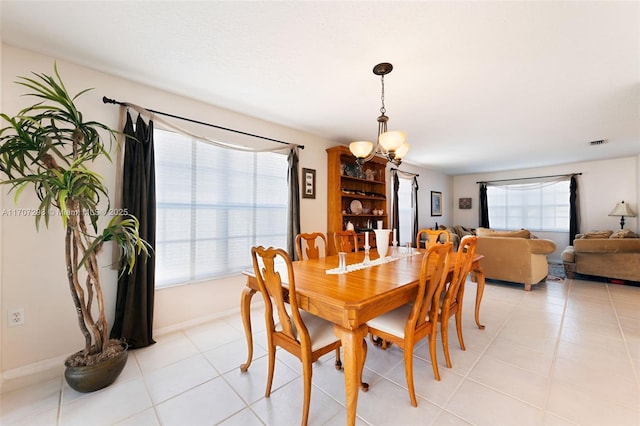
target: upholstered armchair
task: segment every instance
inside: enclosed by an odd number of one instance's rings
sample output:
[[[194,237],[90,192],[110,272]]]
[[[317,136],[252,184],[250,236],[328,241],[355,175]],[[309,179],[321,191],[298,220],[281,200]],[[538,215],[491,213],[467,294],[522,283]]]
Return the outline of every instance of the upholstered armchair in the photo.
[[[532,286],[544,280],[548,274],[548,268],[547,255],[555,252],[556,244],[552,240],[542,239],[531,239],[529,231],[525,230],[499,232],[482,228],[478,228],[477,232],[478,238],[476,253],[484,255],[480,263],[487,279],[491,279],[523,284],[526,291],[530,291]]]

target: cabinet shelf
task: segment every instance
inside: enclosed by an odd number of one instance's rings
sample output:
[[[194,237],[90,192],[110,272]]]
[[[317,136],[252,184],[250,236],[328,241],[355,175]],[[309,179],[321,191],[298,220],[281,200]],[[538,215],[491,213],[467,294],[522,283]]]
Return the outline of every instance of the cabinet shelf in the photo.
[[[342,214],[342,216],[347,217],[365,217],[369,218],[373,217],[382,219],[387,217],[387,214],[380,215],[368,214],[357,214],[345,213],[347,214]]]
[[[353,194],[348,194],[342,193],[342,198],[360,199],[373,200],[379,200],[386,201],[386,197],[372,196]]]
[[[371,225],[376,226],[378,222],[382,220],[382,227],[386,229],[389,223],[389,217],[387,213],[380,215],[373,214],[373,211],[378,210],[389,212],[386,176],[387,160],[380,157],[374,157],[360,168],[347,146],[340,145],[326,150],[328,155],[327,206],[327,231],[329,254],[335,254],[336,252],[333,242],[333,234],[344,229],[347,223],[351,222],[358,233],[361,247],[364,242],[364,229]],[[350,214],[350,205],[353,200],[359,200],[362,204],[363,209],[370,213]],[[370,234],[370,240],[374,240],[374,236]],[[365,175],[371,178],[365,179]]]
[[[386,186],[386,182],[382,182],[377,180],[372,180],[355,177],[346,175],[341,175],[341,179],[345,180],[346,181],[363,182],[369,184],[374,184]]]

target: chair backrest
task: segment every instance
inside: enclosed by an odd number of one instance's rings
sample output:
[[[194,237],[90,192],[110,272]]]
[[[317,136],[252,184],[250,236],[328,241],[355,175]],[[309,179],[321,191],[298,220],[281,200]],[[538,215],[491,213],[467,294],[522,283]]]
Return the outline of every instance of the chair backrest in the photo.
[[[266,249],[261,246],[251,248],[253,267],[257,282],[265,303],[265,316],[268,334],[279,334],[291,341],[292,344],[306,344],[310,346],[310,340],[308,331],[302,320],[298,309],[293,268],[291,258],[284,249],[270,247]],[[277,267],[279,260],[283,261],[287,271],[287,283],[288,291],[283,291],[281,275]],[[274,310],[277,315],[279,329],[277,329],[274,320]],[[291,309],[286,309],[288,304]]]
[[[459,245],[451,279],[446,287],[443,302],[443,304],[451,304],[458,296],[460,291],[463,291],[465,282],[470,271],[475,256],[478,238],[477,236],[464,236]]]
[[[422,229],[417,232],[416,244],[417,248],[420,248],[421,238],[424,234],[426,237],[425,244],[425,248],[427,248],[434,244],[439,243],[444,243],[451,242],[450,236],[449,232],[445,230],[440,230]]]
[[[357,233],[352,230],[346,230],[344,231],[336,231],[334,234],[334,241],[337,252],[358,252],[358,240]]]
[[[327,256],[327,241],[326,237],[323,233],[316,232],[312,233],[301,233],[296,236],[296,252],[299,260],[308,259],[316,259]],[[321,240],[321,247],[318,246],[318,241]],[[306,251],[304,247],[302,247],[306,245]],[[306,253],[306,257],[302,255]]]
[[[445,243],[443,244],[435,244],[428,248],[422,260],[421,271],[417,296],[407,323],[405,331],[405,336],[413,329],[417,329],[426,322],[437,323],[438,318],[440,294],[445,283],[448,273],[452,243]]]

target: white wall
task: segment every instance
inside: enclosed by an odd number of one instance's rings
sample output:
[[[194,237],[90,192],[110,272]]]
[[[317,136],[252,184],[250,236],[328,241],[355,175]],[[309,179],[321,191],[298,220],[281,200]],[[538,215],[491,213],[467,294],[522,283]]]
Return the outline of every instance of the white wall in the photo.
[[[453,187],[454,198],[472,197],[472,210],[461,210],[455,207],[454,214],[454,221],[462,226],[477,227],[479,222],[479,190],[477,182],[481,181],[577,173],[583,173],[578,178],[579,203],[580,207],[580,231],[585,232],[590,230],[619,229],[619,217],[611,217],[607,215],[619,201],[625,200],[637,214],[640,184],[639,179],[639,167],[640,157],[635,156],[624,158],[567,164],[556,166],[490,173],[457,176],[453,178]],[[537,237],[553,239],[556,243],[557,251],[549,257],[559,261],[561,252],[569,243],[568,233],[535,232]],[[625,227],[639,233],[637,216],[636,218],[625,218]]]
[[[454,208],[453,207],[453,181],[452,177],[435,171],[417,167],[409,163],[404,162],[397,168],[402,171],[418,174],[418,201],[419,229],[435,227],[435,223],[447,225],[452,224]],[[442,192],[442,216],[431,216],[431,191]],[[389,184],[389,197],[392,190],[392,183]]]
[[[1,272],[0,275],[0,373],[2,370],[3,361],[2,352],[2,346],[4,323],[4,318],[6,318],[5,311],[3,308],[2,297],[3,292],[2,287]],[[3,269],[3,261],[2,250],[3,244],[0,244],[0,271],[4,270]],[[2,36],[0,31],[0,64],[1,66],[1,61],[3,49]],[[0,106],[4,105],[3,104],[3,95],[2,84],[0,84]],[[0,197],[0,212],[4,207],[4,197]],[[0,241],[3,241],[3,237],[1,219],[0,215]],[[2,82],[2,68],[0,65],[0,82]],[[0,380],[0,388],[2,383],[2,380]],[[1,12],[2,8],[0,8],[0,16]]]
[[[0,351],[2,373],[38,363],[56,363],[83,346],[83,340],[75,319],[73,306],[66,283],[63,253],[63,234],[60,223],[52,221],[49,229],[42,229],[36,234],[33,217],[13,216],[2,216],[0,230],[2,241],[0,258],[1,272],[1,313],[2,323]],[[86,118],[102,122],[113,128],[118,128],[119,107],[102,103],[102,96],[266,136],[305,145],[305,149],[300,151],[300,167],[316,169],[317,189],[316,199],[301,199],[301,226],[303,232],[326,228],[326,148],[337,144],[332,141],[191,100],[57,59],[58,68],[69,91],[75,93],[90,87],[95,89],[79,98],[78,106]],[[154,329],[167,330],[195,320],[238,309],[240,294],[244,281],[241,276],[156,291],[155,316]],[[22,107],[31,103],[32,99],[21,96],[26,90],[13,83],[18,76],[28,76],[33,72],[52,74],[55,59],[5,45],[2,51],[2,88],[1,111],[13,116]],[[108,255],[100,259],[104,267],[101,273],[107,301],[107,310],[111,322],[115,303],[116,274],[106,266],[111,259]],[[18,206],[14,206],[12,195],[1,194],[0,205],[6,208],[22,207],[31,208],[38,206],[36,198],[25,191]],[[25,325],[10,328],[6,326],[7,310],[23,307],[25,311]],[[97,164],[98,171],[104,177],[112,194],[115,180],[115,169],[111,163]],[[202,133],[207,131],[201,126],[198,130]]]

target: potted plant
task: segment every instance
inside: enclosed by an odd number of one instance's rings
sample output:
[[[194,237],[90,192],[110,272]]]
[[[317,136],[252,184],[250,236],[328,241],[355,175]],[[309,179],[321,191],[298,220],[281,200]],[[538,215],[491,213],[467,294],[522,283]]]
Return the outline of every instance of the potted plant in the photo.
[[[89,167],[98,159],[110,159],[108,150],[115,140],[115,132],[105,125],[94,121],[86,121],[74,103],[78,97],[91,89],[84,90],[71,97],[61,79],[55,64],[53,76],[33,73],[33,77],[19,77],[17,83],[31,90],[27,95],[38,98],[38,102],[21,110],[14,118],[2,113],[0,117],[9,125],[0,130],[0,183],[9,185],[17,200],[26,188],[31,187],[40,201],[34,225],[38,228],[43,219],[47,228],[52,217],[60,217],[64,231],[64,255],[67,279],[77,316],[78,323],[85,342],[84,348],[66,359],[65,378],[74,389],[84,392],[100,389],[112,383],[126,363],[126,346],[118,340],[110,339],[97,255],[105,242],[111,241],[120,248],[120,273],[130,273],[138,256],[149,254],[149,246],[138,234],[138,220],[132,215],[114,215],[99,234],[98,227],[101,217],[109,216],[108,193],[102,177]],[[106,370],[110,377],[102,378],[102,370]],[[109,140],[109,148],[105,144],[105,140]]]

